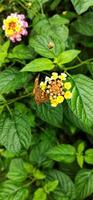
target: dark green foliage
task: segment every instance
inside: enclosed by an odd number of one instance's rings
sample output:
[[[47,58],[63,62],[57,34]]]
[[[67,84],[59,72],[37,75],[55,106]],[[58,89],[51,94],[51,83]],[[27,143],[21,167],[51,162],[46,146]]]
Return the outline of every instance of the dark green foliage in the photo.
[[[92,200],[93,196],[93,53],[93,0],[1,0],[0,3],[0,200],[85,200]],[[65,101],[56,107],[52,107],[50,102],[45,101],[36,103],[35,100],[41,92],[37,85],[33,86],[37,76],[40,82],[45,80],[46,75],[50,77],[52,72],[67,73],[67,81],[70,81],[72,87],[71,89],[72,95],[71,99]],[[24,14],[29,25],[27,37],[23,37],[19,43],[12,43],[4,34],[2,29],[3,21],[8,15],[15,12]]]

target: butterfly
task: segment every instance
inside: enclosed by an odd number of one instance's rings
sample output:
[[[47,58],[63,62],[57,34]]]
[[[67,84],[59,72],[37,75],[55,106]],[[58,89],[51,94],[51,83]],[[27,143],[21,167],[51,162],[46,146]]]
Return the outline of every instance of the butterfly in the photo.
[[[35,100],[37,104],[40,104],[45,102],[49,100],[47,99],[49,99],[47,94],[43,91],[41,89],[39,85],[39,75],[38,75],[35,80],[33,92],[34,97],[35,95]]]

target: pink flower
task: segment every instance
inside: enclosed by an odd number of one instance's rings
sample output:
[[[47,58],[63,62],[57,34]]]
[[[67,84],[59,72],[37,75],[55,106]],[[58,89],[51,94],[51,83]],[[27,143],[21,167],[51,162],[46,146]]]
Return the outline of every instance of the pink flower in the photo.
[[[28,34],[27,30],[28,26],[28,23],[25,19],[25,15],[21,14],[13,13],[11,15],[6,18],[3,22],[3,24],[2,28],[5,32],[6,37],[7,37],[13,42],[20,41],[22,40],[22,36],[26,36]]]

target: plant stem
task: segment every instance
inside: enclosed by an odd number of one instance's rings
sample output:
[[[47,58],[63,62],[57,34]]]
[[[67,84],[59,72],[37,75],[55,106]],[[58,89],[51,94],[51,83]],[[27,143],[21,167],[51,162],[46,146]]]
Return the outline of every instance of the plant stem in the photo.
[[[78,55],[77,58],[80,63],[82,63],[82,61],[79,57]]]
[[[64,69],[65,71],[74,69],[79,67],[84,64],[86,64],[93,60],[93,58],[89,58],[91,59],[86,59],[88,60],[83,61],[80,63],[74,66],[70,67],[65,67]]]
[[[18,100],[20,100],[24,98],[32,95],[32,92],[31,92],[27,94],[22,96],[17,97],[13,99],[6,103],[9,105],[13,103]]]
[[[24,185],[24,187],[28,187],[37,180],[34,178],[34,179]]]

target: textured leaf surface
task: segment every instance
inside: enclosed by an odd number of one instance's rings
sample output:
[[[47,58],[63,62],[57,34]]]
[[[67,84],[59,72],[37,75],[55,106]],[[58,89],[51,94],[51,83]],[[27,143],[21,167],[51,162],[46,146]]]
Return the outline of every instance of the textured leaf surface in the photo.
[[[53,51],[54,55],[58,56],[58,54],[62,52],[65,48],[67,39],[68,39],[69,31],[67,26],[63,24],[62,26],[62,22],[63,20],[60,21],[60,17],[58,16],[57,16],[52,18],[52,17],[48,19],[44,17],[45,18],[40,19],[37,23],[34,24],[34,30],[39,36],[41,35],[43,36],[39,38],[39,44],[42,45],[41,50],[41,51],[45,48],[46,51],[47,49],[47,47],[49,43],[50,42],[54,43],[54,46]],[[33,47],[35,46],[36,52],[37,50],[35,44]],[[32,38],[30,41],[30,46],[31,44],[31,42]],[[43,46],[42,43],[42,42],[44,42]],[[48,57],[49,55],[48,53],[48,55],[46,54]],[[38,36],[34,37],[37,38],[37,37]],[[46,34],[47,31],[47,36]],[[51,50],[52,52],[52,47]],[[44,53],[46,52],[41,52]],[[49,50],[48,52],[50,52]],[[39,51],[38,53],[40,53]],[[42,53],[41,55],[43,55]],[[54,22],[55,21],[57,22]],[[37,42],[37,39],[36,40]]]
[[[20,151],[22,147],[23,148],[28,149],[29,145],[30,147],[31,136],[31,132],[29,123],[27,119],[26,115],[21,114],[18,112],[14,112],[12,116],[12,118],[11,118],[6,115],[2,115],[0,119],[0,143],[6,147],[10,152],[14,152],[15,153]]]
[[[9,171],[7,175],[8,178],[12,181],[16,183],[20,183],[24,181],[27,177],[27,173],[24,167],[24,163],[22,159],[18,158],[20,159],[13,159],[10,164]]]
[[[93,164],[93,149],[89,149],[85,151],[85,162],[89,164]]]
[[[81,200],[86,198],[92,194],[93,192],[93,170],[86,169],[84,170],[84,169],[82,170],[77,174],[75,182],[76,188],[76,195],[77,199],[80,199]]]
[[[77,32],[81,33],[82,35],[89,36],[93,36],[93,28],[92,24],[93,20],[93,12],[89,12],[87,13],[86,13],[82,16],[81,16],[75,21],[74,26]]]
[[[58,180],[54,180],[56,181],[50,181],[45,184],[44,187],[45,192],[48,193],[52,192],[57,188],[58,184]]]
[[[58,25],[60,26],[66,24],[70,23],[68,22],[70,21],[66,18],[60,15],[57,14],[55,15],[49,19],[50,23],[50,24],[55,26],[55,25],[59,26]]]
[[[47,154],[50,158],[56,161],[60,161],[68,163],[72,163],[75,159],[76,150],[75,149],[73,146],[66,144],[62,144],[58,145],[49,150]]]
[[[26,200],[28,196],[28,192],[27,188],[20,186],[18,186],[14,184],[10,181],[5,181],[0,187],[0,200],[5,200],[3,199],[10,200]]]
[[[10,92],[16,91],[14,90],[21,88],[19,87],[24,87],[22,86],[26,83],[28,76],[26,73],[21,74],[23,73],[17,71],[13,69],[8,69],[0,73],[0,94],[4,94],[4,93],[8,94]]]
[[[47,103],[43,103],[42,105],[37,105],[36,108],[35,108],[38,115],[43,121],[45,121],[50,124],[56,127],[62,127],[63,117],[63,109],[62,105],[60,105],[55,108],[51,107],[51,105]]]
[[[60,53],[61,49],[59,42],[57,38],[52,38],[52,35],[51,37],[47,36],[47,37],[40,35],[35,36],[33,39],[33,36],[30,40],[30,45],[34,48],[36,52],[45,57],[52,58],[53,58]]]
[[[84,12],[91,6],[93,6],[93,0],[71,0],[71,1],[74,6],[74,7],[78,14],[82,14]]]
[[[31,51],[29,47],[22,44],[15,46],[12,51],[13,52],[9,53],[8,57],[11,58],[15,59],[13,58],[23,59],[21,60],[26,59],[31,59],[32,58],[32,54]]]
[[[32,164],[37,165],[40,167],[40,166],[45,165],[43,166],[48,166],[49,163],[50,165],[50,159],[48,159],[46,153],[48,150],[49,148],[50,150],[51,145],[49,141],[43,141],[41,142],[35,146],[32,150],[30,154],[30,160]]]
[[[66,200],[64,199],[68,200],[72,200],[75,199],[75,190],[74,185],[71,179],[65,174],[57,170],[52,170],[54,171],[50,171],[48,174],[48,179],[51,180],[58,180],[58,184],[59,183],[56,190],[53,192],[53,199],[55,200],[57,199],[62,200],[60,199]]]
[[[76,118],[74,121],[77,127],[79,124],[79,127],[86,129],[86,131],[92,134],[91,130],[88,130],[88,128],[91,128],[92,130],[93,124],[93,93],[93,80],[83,75],[76,75],[72,77],[73,85],[72,93],[72,97],[70,101],[68,101],[69,108],[70,108]]]

